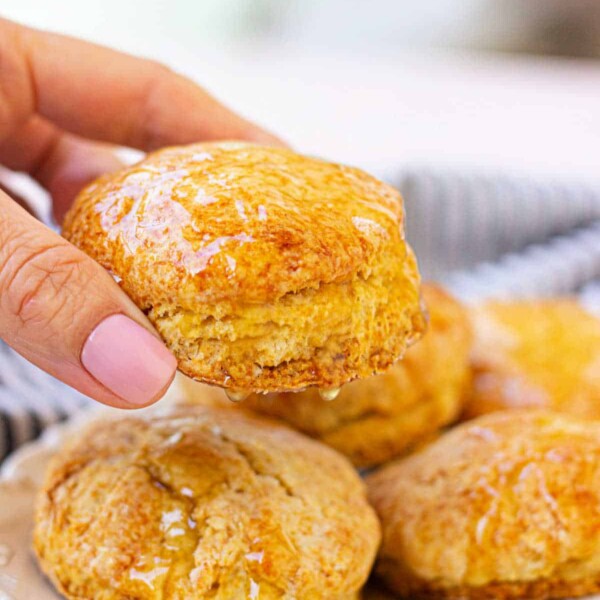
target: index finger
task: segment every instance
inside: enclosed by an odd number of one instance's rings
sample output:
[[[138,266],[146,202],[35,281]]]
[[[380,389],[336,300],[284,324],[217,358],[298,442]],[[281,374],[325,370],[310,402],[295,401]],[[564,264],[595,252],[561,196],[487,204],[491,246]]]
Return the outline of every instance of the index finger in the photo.
[[[0,18],[0,115],[24,120],[36,112],[63,129],[84,137],[149,150],[165,145],[190,143],[196,141],[222,139],[239,139],[277,145],[279,140],[231,111],[190,80],[153,61],[138,58],[66,36],[34,30]],[[18,124],[6,119],[0,119],[0,138]]]

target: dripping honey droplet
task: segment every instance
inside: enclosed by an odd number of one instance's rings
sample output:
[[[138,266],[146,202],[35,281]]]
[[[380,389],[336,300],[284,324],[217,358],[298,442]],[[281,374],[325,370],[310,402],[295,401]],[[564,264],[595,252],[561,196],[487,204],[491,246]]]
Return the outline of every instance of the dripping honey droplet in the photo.
[[[227,396],[230,401],[238,403],[246,399],[250,394],[250,392],[243,390],[224,390]]]
[[[330,388],[324,388],[318,390],[319,395],[323,400],[328,401],[332,401],[339,395],[341,388],[339,387],[334,387]]]

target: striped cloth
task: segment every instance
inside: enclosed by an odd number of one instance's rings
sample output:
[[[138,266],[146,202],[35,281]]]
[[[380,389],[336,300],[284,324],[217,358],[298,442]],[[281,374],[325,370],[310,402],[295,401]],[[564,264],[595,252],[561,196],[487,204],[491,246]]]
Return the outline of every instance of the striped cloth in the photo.
[[[401,176],[388,178],[400,188],[406,200],[408,237],[418,256],[421,270],[425,278],[440,281],[467,302],[491,297],[527,297],[577,293],[589,308],[600,311],[600,188],[570,183],[541,181],[507,177],[471,175],[444,171],[415,169]],[[0,342],[0,460],[20,444],[35,437],[50,424],[64,419],[91,404],[90,400],[39,370]]]
[[[65,419],[84,407],[91,404],[91,400],[37,368],[0,341],[0,460],[21,444],[37,437],[45,427]]]
[[[421,271],[425,278],[442,281],[463,299],[475,300],[487,297],[512,296],[524,297],[576,293],[591,282],[600,279],[600,188],[574,184],[539,182],[508,177],[480,176],[422,170],[414,172],[396,182],[406,198],[407,214],[407,235],[418,257]]]

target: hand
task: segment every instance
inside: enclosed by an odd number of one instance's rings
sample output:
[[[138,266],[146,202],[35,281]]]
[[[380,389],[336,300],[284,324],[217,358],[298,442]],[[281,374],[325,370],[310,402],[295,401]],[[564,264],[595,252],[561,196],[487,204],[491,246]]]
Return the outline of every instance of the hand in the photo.
[[[108,144],[118,144],[148,151],[165,145],[220,139],[238,139],[267,144],[279,143],[275,138],[228,110],[191,81],[154,62],[133,57],[67,37],[29,29],[0,18],[0,164],[14,170],[27,172],[51,193],[55,215],[60,219],[79,189],[91,179],[121,166]],[[125,408],[142,407],[162,397],[175,374],[176,362],[143,315],[102,267],[44,226],[0,189],[0,337],[33,363],[82,392],[103,403]]]

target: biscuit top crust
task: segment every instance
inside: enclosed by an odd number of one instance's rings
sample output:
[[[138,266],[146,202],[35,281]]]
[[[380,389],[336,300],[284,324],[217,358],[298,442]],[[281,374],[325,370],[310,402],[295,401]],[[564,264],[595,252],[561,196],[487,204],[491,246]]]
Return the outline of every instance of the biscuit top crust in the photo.
[[[38,553],[61,585],[69,585],[74,597],[89,598],[108,586],[115,590],[114,598],[259,598],[308,598],[347,598],[365,582],[380,539],[378,522],[365,497],[364,485],[349,463],[334,451],[273,422],[229,408],[173,407],[131,417],[94,423],[55,456],[38,502],[35,540]]]
[[[125,290],[141,301],[173,301],[175,296],[184,309],[201,302],[229,299],[245,302],[269,302],[287,294],[326,283],[347,281],[358,275],[367,277],[387,246],[402,260],[407,251],[403,241],[403,203],[398,191],[358,169],[295,154],[291,150],[231,142],[167,148],[151,154],[137,164],[97,180],[82,191],[64,222],[64,236],[124,280]]]
[[[442,587],[462,585],[480,585],[496,581],[524,582],[546,577],[569,580],[597,576],[600,545],[596,533],[600,524],[600,425],[548,411],[529,409],[493,413],[457,427],[423,450],[402,461],[383,468],[369,478],[370,498],[384,524],[383,560],[396,560],[418,577],[434,581]]]
[[[562,298],[542,300],[505,302],[493,300],[471,310],[475,334],[472,362],[477,376],[477,391],[480,396],[473,408],[474,413],[486,408],[498,408],[504,406],[537,406],[564,410],[572,414],[599,418],[600,409],[596,400],[600,400],[600,319],[588,312],[575,299]]]

